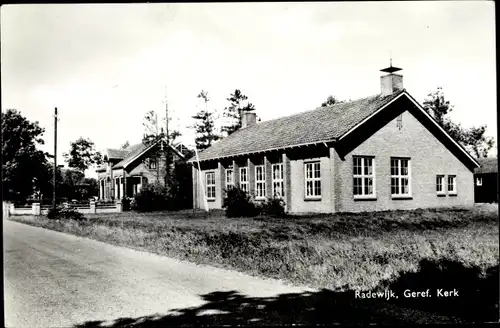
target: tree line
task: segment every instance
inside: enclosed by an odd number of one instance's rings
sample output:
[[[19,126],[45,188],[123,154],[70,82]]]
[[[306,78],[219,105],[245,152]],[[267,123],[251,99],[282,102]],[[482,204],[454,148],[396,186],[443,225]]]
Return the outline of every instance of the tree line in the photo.
[[[29,198],[48,199],[52,198],[54,164],[49,159],[55,156],[39,149],[44,143],[43,136],[45,129],[41,127],[38,122],[31,122],[16,109],[9,109],[1,114],[2,122],[1,136],[2,140],[2,191],[4,199],[14,201],[24,201]],[[97,183],[95,179],[85,177],[84,172],[89,166],[102,162],[102,156],[95,148],[93,142],[87,139],[81,138],[70,144],[69,153],[64,154],[65,160],[68,164],[69,169],[56,168],[56,182],[60,190],[59,197],[65,197],[69,199],[91,196],[97,192]]]

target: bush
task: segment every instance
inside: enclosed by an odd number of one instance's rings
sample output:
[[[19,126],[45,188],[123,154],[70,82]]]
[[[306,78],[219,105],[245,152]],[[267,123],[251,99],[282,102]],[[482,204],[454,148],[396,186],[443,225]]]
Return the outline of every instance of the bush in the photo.
[[[133,199],[132,198],[124,197],[123,197],[121,201],[122,203],[122,207],[123,211],[127,211],[131,209],[131,203]]]
[[[273,198],[267,200],[263,202],[260,206],[261,213],[267,215],[275,217],[283,217],[285,214],[285,203],[282,198]]]
[[[168,195],[165,187],[159,183],[153,184],[147,184],[142,187],[140,192],[135,195],[133,203],[130,205],[133,205],[132,209],[136,211],[143,212],[149,212],[151,211],[168,209],[168,205],[170,204]]]
[[[52,208],[48,211],[47,218],[53,220],[59,220],[61,219],[70,220],[70,219],[79,221],[83,220],[87,220],[86,219],[83,214],[72,208],[57,207],[54,209]]]
[[[226,196],[223,200],[223,207],[225,211],[227,217],[251,217],[255,216],[259,214],[259,209],[251,200],[250,196],[238,186],[229,188],[226,192]]]

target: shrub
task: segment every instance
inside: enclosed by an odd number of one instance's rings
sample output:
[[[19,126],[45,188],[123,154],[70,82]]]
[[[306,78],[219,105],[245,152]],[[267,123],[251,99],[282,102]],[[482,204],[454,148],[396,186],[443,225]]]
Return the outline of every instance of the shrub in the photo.
[[[122,207],[123,211],[127,211],[131,209],[131,205],[132,199],[133,198],[123,197],[121,201],[122,203]]]
[[[147,184],[142,187],[140,192],[135,195],[132,209],[141,212],[149,212],[151,211],[168,209],[168,205],[170,204],[168,195],[167,190],[163,185],[159,183],[153,184]]]
[[[70,219],[79,221],[83,220],[87,220],[83,214],[72,208],[67,208],[61,207],[59,206],[54,209],[52,208],[48,211],[47,218],[53,220],[59,220],[61,219],[70,220]]]
[[[257,206],[252,202],[250,196],[238,186],[230,188],[226,190],[226,196],[223,200],[223,207],[225,211],[227,217],[251,217],[255,216],[259,214],[259,210]]]
[[[269,199],[261,203],[260,207],[262,215],[263,214],[264,214],[275,217],[283,217],[285,214],[285,203],[282,198],[278,198],[274,197],[276,198]]]

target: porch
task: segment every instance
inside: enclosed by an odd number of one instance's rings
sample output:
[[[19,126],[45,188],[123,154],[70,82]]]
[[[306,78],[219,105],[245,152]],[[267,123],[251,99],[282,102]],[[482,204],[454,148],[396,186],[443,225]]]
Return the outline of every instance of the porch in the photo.
[[[142,186],[148,182],[147,178],[142,176],[137,176],[123,177],[123,176],[112,178],[108,176],[104,179],[99,180],[99,200],[109,200],[120,199],[124,197],[129,197],[131,198],[141,191]]]

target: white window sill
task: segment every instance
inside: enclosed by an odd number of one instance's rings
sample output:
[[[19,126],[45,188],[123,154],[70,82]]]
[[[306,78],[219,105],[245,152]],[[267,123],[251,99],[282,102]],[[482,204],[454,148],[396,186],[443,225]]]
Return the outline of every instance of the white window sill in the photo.
[[[413,198],[412,195],[408,194],[403,194],[401,195],[391,195],[391,198],[394,200],[398,200],[411,199]]]
[[[370,195],[362,196],[358,195],[353,197],[354,200],[377,200],[377,199],[376,195]]]

